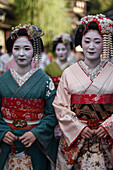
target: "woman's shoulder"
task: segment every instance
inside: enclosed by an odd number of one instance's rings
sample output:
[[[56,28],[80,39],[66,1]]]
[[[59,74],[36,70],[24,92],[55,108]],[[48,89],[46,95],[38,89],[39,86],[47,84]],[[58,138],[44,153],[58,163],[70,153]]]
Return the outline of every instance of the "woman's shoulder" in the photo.
[[[61,78],[62,80],[66,80],[64,79],[68,80],[73,76],[71,75],[77,74],[76,71],[76,67],[78,67],[78,63],[77,62],[73,64],[66,68],[63,72]]]
[[[56,63],[57,62],[53,61],[51,63],[46,66],[45,70],[47,70],[55,67]]]
[[[112,68],[113,68],[113,63],[109,61],[108,60],[107,65]]]
[[[109,61],[107,61],[104,66],[104,69],[107,70],[109,71],[107,72],[113,72],[113,63],[112,63]]]
[[[78,63],[77,62],[73,64],[66,68],[63,72],[63,74],[67,73],[74,69],[74,68],[78,66]]]

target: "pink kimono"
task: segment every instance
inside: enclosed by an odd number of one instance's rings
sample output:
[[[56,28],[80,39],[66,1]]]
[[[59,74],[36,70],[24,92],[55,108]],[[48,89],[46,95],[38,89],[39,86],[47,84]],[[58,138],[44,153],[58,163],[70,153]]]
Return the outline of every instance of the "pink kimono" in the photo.
[[[88,67],[83,61],[78,61],[80,62],[74,64],[68,68],[64,71],[62,76],[57,90],[57,94],[54,100],[53,104],[59,124],[63,134],[60,140],[57,159],[57,170],[72,170],[81,168],[81,162],[83,155],[87,152],[88,148],[88,141],[83,139],[81,136],[81,132],[83,131],[86,126],[88,126],[92,129],[97,129],[100,125],[105,129],[108,135],[105,139],[98,140],[95,134],[90,141],[92,150],[95,151],[95,146],[99,146],[99,142],[101,147],[101,151],[104,155],[105,162],[106,168],[112,169],[111,160],[111,155],[110,150],[112,146],[113,134],[113,118],[112,114],[113,110],[113,66],[111,62],[102,61],[92,72]]]

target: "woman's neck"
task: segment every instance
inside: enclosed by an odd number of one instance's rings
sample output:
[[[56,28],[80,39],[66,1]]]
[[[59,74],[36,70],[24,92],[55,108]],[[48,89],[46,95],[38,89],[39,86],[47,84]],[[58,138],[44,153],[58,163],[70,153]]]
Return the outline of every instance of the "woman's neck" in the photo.
[[[23,76],[32,69],[32,66],[31,65],[22,67],[21,68],[18,64],[16,67],[16,72],[21,76]]]
[[[59,60],[57,57],[57,61],[58,61],[60,65],[67,63],[67,58],[64,60]]]
[[[96,60],[87,60],[87,58],[85,58],[84,62],[89,68],[93,70],[94,69],[99,65],[101,61],[100,58]]]

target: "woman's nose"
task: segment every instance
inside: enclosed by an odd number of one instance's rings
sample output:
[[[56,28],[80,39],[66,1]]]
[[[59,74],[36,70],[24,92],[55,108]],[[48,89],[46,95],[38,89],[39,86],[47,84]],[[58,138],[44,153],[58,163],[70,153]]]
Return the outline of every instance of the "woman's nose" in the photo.
[[[20,51],[20,56],[24,56],[24,50],[22,48]]]
[[[62,51],[59,51],[60,54],[62,54]]]
[[[94,47],[94,43],[92,42],[91,41],[89,48],[93,49]]]
[[[60,50],[59,53],[62,54],[63,52],[63,50]]]

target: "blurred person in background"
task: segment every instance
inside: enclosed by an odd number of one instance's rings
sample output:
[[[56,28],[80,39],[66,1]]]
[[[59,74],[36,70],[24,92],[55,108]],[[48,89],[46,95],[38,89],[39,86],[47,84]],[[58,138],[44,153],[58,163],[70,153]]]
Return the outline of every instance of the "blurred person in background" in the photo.
[[[5,68],[5,67],[9,61],[10,62],[13,58],[13,57],[12,53],[9,53],[8,51],[1,56],[1,60],[3,72],[4,72]]]
[[[68,58],[71,52],[71,39],[69,34],[65,33],[59,35],[57,35],[54,40],[53,43],[53,52],[55,56],[55,58],[53,62],[46,67],[45,72],[47,74],[51,77],[55,85],[55,86],[57,90],[58,84],[59,82],[62,74],[64,70],[72,64],[71,61],[72,63],[72,58],[71,58],[68,62]],[[55,136],[58,142],[59,142],[59,140],[61,135],[61,131],[59,127],[59,126],[58,124],[55,128]],[[72,55],[71,55],[71,57],[74,57]]]
[[[47,54],[50,61],[51,63],[52,61],[52,56],[50,52],[48,50],[48,46],[44,46],[44,50],[43,51]]]
[[[0,75],[3,74],[3,64],[1,60],[1,57],[0,59]],[[0,58],[1,56],[2,55],[3,55],[2,49],[2,45],[0,45]]]
[[[3,55],[2,49],[2,45],[0,45],[0,56]]]
[[[7,40],[6,42],[6,50],[7,52],[2,55],[1,55],[0,59],[1,65],[1,71],[4,72],[5,68],[5,67],[9,61],[10,62],[13,58],[13,55],[11,51],[8,50],[8,46],[9,42]]]
[[[4,73],[3,64],[1,60],[1,57],[0,60],[0,75],[2,75]]]
[[[60,78],[64,70],[71,65],[70,61],[67,60],[69,53],[70,55],[71,48],[71,44],[70,46],[71,40],[70,35],[66,33],[62,33],[64,34],[57,35],[54,40],[53,43],[53,52],[55,56],[55,58],[53,62],[48,65],[45,69],[45,73],[50,76],[55,84],[56,89],[60,80]]]
[[[49,64],[50,64],[51,61],[47,52],[47,47],[43,47],[43,50],[41,55],[42,55],[41,59],[39,63],[41,69],[44,70],[45,70],[46,66]]]
[[[76,61],[75,46],[72,40],[71,41],[70,46],[71,48],[69,53],[67,59],[71,64],[74,64]]]

